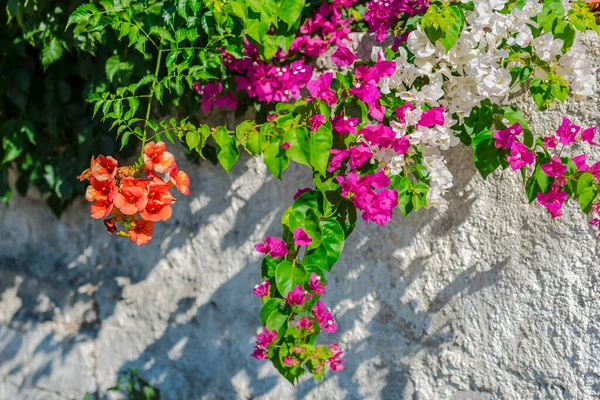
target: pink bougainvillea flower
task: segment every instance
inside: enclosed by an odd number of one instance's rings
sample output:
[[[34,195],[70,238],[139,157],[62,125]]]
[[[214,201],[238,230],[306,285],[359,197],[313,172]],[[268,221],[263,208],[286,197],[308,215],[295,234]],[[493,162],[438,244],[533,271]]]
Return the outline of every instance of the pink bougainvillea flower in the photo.
[[[154,232],[154,226],[153,222],[142,219],[133,220],[134,226],[128,233],[129,238],[131,242],[135,242],[138,246],[142,246],[150,241]]]
[[[337,327],[330,310],[325,307],[324,303],[320,300],[318,300],[311,312],[315,318],[319,325],[322,330],[326,332],[333,333],[337,332]]]
[[[286,297],[286,301],[289,305],[294,306],[298,306],[302,305],[312,297],[312,295],[305,292],[301,285],[297,285],[294,289],[289,292]]]
[[[373,201],[373,206],[362,215],[363,219],[372,221],[379,225],[384,226],[392,219],[392,211],[398,204],[398,193],[394,190],[384,190],[378,193],[377,193]]]
[[[339,66],[348,66],[353,64],[357,57],[346,47],[338,47],[338,49],[332,54],[331,58],[334,63]]]
[[[113,201],[115,206],[125,215],[134,215],[144,210],[148,202],[148,192],[149,184],[147,180],[143,179],[138,179],[131,177],[127,177],[120,180],[120,188],[119,193],[116,194]]]
[[[338,372],[343,370],[344,368],[343,363],[346,361],[343,359],[341,359],[343,352],[339,350],[339,345],[335,344],[331,344],[333,345],[329,345],[329,349],[334,355],[328,359],[329,364],[331,369],[335,372]]]
[[[286,356],[282,358],[283,362],[286,366],[294,366],[299,364],[300,362],[300,361],[295,359],[291,356]]]
[[[543,138],[543,145],[548,148],[550,148],[552,149],[557,147],[557,137],[553,135],[551,135]]]
[[[355,169],[361,167],[364,163],[372,158],[373,154],[368,146],[364,143],[361,143],[357,146],[349,148],[350,155],[350,159],[349,163],[350,167]]]
[[[377,120],[381,122],[384,118],[385,116],[385,110],[387,109],[378,102],[373,102],[375,103],[369,103],[368,106],[368,112],[370,116]]]
[[[261,243],[255,244],[255,249],[259,252],[263,254],[270,254],[270,256],[274,258],[278,258],[286,256],[288,252],[286,244],[283,240],[269,236],[267,236],[265,240]]]
[[[271,238],[270,247],[270,253],[271,257],[276,258],[284,257],[287,255],[288,251],[286,244],[283,240],[276,238]]]
[[[196,82],[191,86],[201,97],[200,101],[201,105],[201,110],[204,114],[209,111],[214,107],[226,107],[235,110],[237,107],[237,99],[233,93],[227,93],[221,96],[217,96],[222,92],[222,83],[209,83],[203,86]]]
[[[267,255],[270,251],[270,247],[271,237],[267,236],[264,241],[256,244],[254,246],[257,252]]]
[[[331,173],[337,171],[341,166],[344,160],[348,158],[351,152],[347,149],[331,149],[330,152],[333,156],[330,162],[328,170]]]
[[[411,145],[408,136],[403,136],[393,141],[391,146],[398,154],[403,155],[407,153],[410,146]]]
[[[312,188],[300,188],[293,197],[294,201],[298,199],[301,195],[307,192],[313,191],[312,190]]]
[[[513,171],[520,169],[526,165],[532,165],[535,161],[535,154],[528,150],[526,146],[519,142],[514,142],[511,148],[511,154],[506,156],[508,163],[509,161],[510,166]]]
[[[350,88],[349,92],[351,95],[355,95],[359,99],[365,103],[369,104],[375,102],[381,97],[381,94],[375,83],[369,82],[359,82],[354,83],[354,87]]]
[[[560,177],[556,177],[554,183],[555,181],[555,184],[562,188],[563,187],[566,185],[567,181],[566,177],[562,176],[558,176]]]
[[[590,168],[586,160],[587,157],[586,154],[583,154],[572,158],[573,161],[575,165],[579,171],[586,171]]]
[[[321,114],[317,114],[310,117],[309,120],[310,127],[312,132],[316,132],[324,122],[325,118],[325,116]]]
[[[270,287],[270,283],[268,279],[264,279],[266,280],[259,284],[254,286],[253,291],[254,294],[259,297],[263,297],[268,296]]]
[[[258,360],[268,359],[268,353],[266,350],[255,347],[255,348],[251,356],[252,357]]]
[[[330,106],[336,103],[337,99],[335,90],[329,89],[333,78],[333,72],[328,72],[321,75],[316,79],[308,82],[307,87],[312,97],[315,98],[320,99]]]
[[[298,324],[295,325],[297,329],[302,330],[312,330],[313,328],[313,322],[309,318],[305,316],[296,323]]]
[[[379,169],[375,174],[368,176],[368,177],[364,182],[365,184],[369,184],[375,188],[384,188],[389,186],[391,182],[390,179],[385,173],[383,169]]]
[[[95,178],[96,180],[101,181],[110,180],[114,178],[117,172],[118,162],[113,157],[100,155],[95,159],[92,157],[90,172],[91,177]]]
[[[600,162],[598,162],[590,166],[588,172],[592,174],[596,179],[600,179]]]
[[[388,127],[382,124],[367,126],[358,132],[363,135],[365,139],[373,145],[377,144],[381,148],[390,147],[392,143],[395,139],[396,135],[394,131]]]
[[[352,134],[356,133],[356,128],[358,124],[359,119],[351,117],[344,116],[341,112],[340,115],[335,117],[332,121],[332,126],[334,130],[338,133],[343,135],[346,134]]]
[[[228,108],[232,110],[236,110],[238,105],[238,101],[236,97],[233,93],[227,93],[220,97],[216,97],[214,100],[214,106],[217,107],[224,107]]]
[[[277,340],[278,336],[277,332],[274,328],[271,332],[266,326],[263,333],[258,334],[256,342],[255,349],[251,356],[259,360],[266,359],[268,358],[268,350],[269,346]]]
[[[581,131],[581,127],[574,124],[566,117],[563,117],[562,123],[556,132],[559,138],[559,142],[564,145],[568,145],[575,142],[577,134]]]
[[[561,161],[560,157],[556,156],[552,156],[550,163],[541,165],[542,170],[550,177],[555,177],[562,176],[566,172],[567,168]]]
[[[313,239],[309,236],[303,228],[299,227],[295,229],[293,233],[295,245],[300,246],[308,246],[312,243]]]
[[[496,148],[500,149],[501,148],[507,150],[511,148],[516,139],[516,137],[522,133],[522,127],[519,123],[515,123],[515,124],[505,129],[495,131],[492,138],[496,139],[495,144]]]
[[[166,144],[163,142],[149,142],[144,147],[144,161],[146,168],[150,171],[155,171],[158,173],[165,174],[170,173],[175,166],[175,159],[172,154],[166,151]]]
[[[562,215],[562,207],[568,195],[566,192],[560,190],[560,186],[553,184],[550,191],[546,194],[542,193],[538,193],[537,198],[538,202],[545,207],[546,207],[552,218],[556,218]]]
[[[285,150],[291,149],[290,148],[291,146],[289,142],[284,142],[283,144],[282,142],[281,148]]]
[[[597,127],[592,127],[586,129],[582,131],[581,136],[581,140],[590,144],[591,145],[598,145],[598,143],[594,142],[594,139],[597,133]]]
[[[402,124],[406,124],[406,112],[414,110],[414,108],[413,104],[409,102],[410,103],[405,103],[404,105],[399,108],[395,108],[394,110],[399,122]]]
[[[389,77],[393,75],[396,69],[396,65],[395,61],[378,60],[371,68],[365,65],[358,66],[355,71],[355,76],[360,80],[364,82],[368,82],[376,84],[384,77]]]
[[[325,294],[326,283],[322,283],[321,280],[320,276],[313,272],[311,275],[310,279],[309,288],[315,295],[319,296]]]
[[[436,107],[438,108],[433,108],[423,112],[421,116],[420,120],[417,126],[432,127],[430,126],[438,125],[442,126],[445,121],[444,111],[444,107]]]

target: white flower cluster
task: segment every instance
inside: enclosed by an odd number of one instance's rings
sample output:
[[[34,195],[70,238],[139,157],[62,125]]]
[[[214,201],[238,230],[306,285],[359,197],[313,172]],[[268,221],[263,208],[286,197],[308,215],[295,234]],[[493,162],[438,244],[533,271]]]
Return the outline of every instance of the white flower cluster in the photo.
[[[427,206],[447,210],[447,201],[442,197],[452,185],[452,177],[440,152],[459,143],[450,127],[457,122],[448,117],[455,114],[461,122],[483,99],[489,99],[499,105],[506,104],[510,94],[519,90],[519,85],[511,86],[511,68],[527,66],[522,60],[535,56],[550,64],[550,68],[561,74],[569,82],[572,93],[576,99],[594,94],[595,88],[595,71],[585,59],[585,54],[578,37],[567,55],[562,53],[563,41],[548,33],[535,37],[529,25],[537,26],[532,19],[542,11],[542,3],[537,0],[527,0],[522,8],[514,7],[510,13],[500,13],[509,0],[484,0],[475,2],[474,10],[465,12],[465,27],[455,46],[448,53],[440,43],[432,44],[420,27],[409,34],[406,46],[415,57],[410,63],[406,48],[400,47],[396,71],[390,78],[385,78],[379,83],[382,93],[392,93],[406,101],[414,102],[418,106],[425,104],[435,107],[444,106],[446,119],[445,126],[419,127],[408,135],[413,146],[420,145],[424,156],[424,166],[429,170],[430,190],[427,196]],[[391,122],[391,127],[399,137],[406,134],[408,126],[415,126],[423,112],[418,108],[406,113],[406,124]],[[404,163],[404,157],[376,153],[374,158],[387,163],[392,174],[401,173]],[[524,51],[508,63],[505,62],[511,55],[504,45],[521,47]],[[531,76],[542,79],[546,78],[546,71],[536,66]],[[424,76],[429,81],[418,90],[414,86],[417,81],[421,82]],[[381,49],[375,48],[373,52],[373,60],[377,59]],[[566,10],[570,10],[570,2],[562,0]],[[530,46],[532,50],[531,55],[524,49]]]
[[[451,115],[456,113],[460,121],[485,99],[489,99],[498,104],[506,104],[509,94],[520,89],[518,85],[511,87],[510,69],[524,66],[522,59],[527,59],[534,55],[549,63],[551,69],[559,72],[567,80],[576,99],[594,94],[595,88],[595,71],[585,60],[585,54],[578,38],[566,56],[562,54],[563,41],[548,33],[535,37],[529,25],[537,26],[531,18],[541,13],[542,3],[537,0],[527,0],[522,8],[515,7],[507,14],[500,12],[508,2],[504,0],[485,0],[475,2],[474,10],[465,13],[466,22],[462,33],[454,47],[447,53],[440,43],[432,44],[419,26],[408,36],[407,47],[415,56],[412,63],[408,63],[408,54],[404,47],[400,49],[400,55],[396,60],[398,67],[396,73],[387,81],[383,90],[396,90],[402,99],[435,105],[442,104]],[[504,48],[504,43],[521,47],[524,51],[504,66],[511,53]],[[419,91],[413,88],[415,79],[426,76],[430,82]],[[538,66],[533,70],[533,76],[542,79],[546,78],[546,72]],[[570,1],[563,1],[566,10],[570,10]],[[532,55],[524,50],[530,45],[532,49]]]

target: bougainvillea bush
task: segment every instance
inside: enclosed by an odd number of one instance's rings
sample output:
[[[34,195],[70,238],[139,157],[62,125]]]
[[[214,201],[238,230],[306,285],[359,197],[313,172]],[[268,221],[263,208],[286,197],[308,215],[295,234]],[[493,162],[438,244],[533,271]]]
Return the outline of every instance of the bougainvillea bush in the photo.
[[[474,164],[485,179],[498,168],[520,173],[525,183],[524,199],[546,209],[550,218],[559,218],[568,201],[590,216],[590,226],[600,229],[600,160],[592,160],[579,150],[598,145],[597,127],[583,126],[563,116],[554,131],[538,137],[521,111],[510,100],[518,93],[527,92],[540,111],[571,98],[578,101],[596,92],[596,69],[588,61],[579,36],[588,31],[600,33],[592,3],[567,1],[499,0],[442,2],[422,0],[322,1],[282,0],[190,1],[157,2],[146,8],[130,1],[89,3],[79,7],[68,20],[76,32],[101,32],[115,35],[155,66],[138,81],[111,91],[93,93],[88,99],[102,119],[109,122],[122,146],[134,138],[141,140],[140,158],[131,165],[119,167],[119,161],[105,154],[92,158],[91,167],[78,178],[90,180],[87,194],[93,218],[103,219],[109,233],[124,236],[141,246],[151,240],[155,222],[170,218],[174,189],[188,195],[191,183],[167,148],[178,140],[200,154],[207,143],[214,145],[219,162],[228,173],[240,157],[240,147],[251,155],[261,156],[270,172],[279,179],[292,161],[312,169],[314,186],[299,189],[281,220],[281,236],[267,237],[254,247],[265,256],[254,287],[247,290],[263,303],[260,315],[262,325],[252,357],[270,361],[292,384],[307,371],[320,380],[327,369],[343,370],[342,350],[338,344],[316,344],[321,332],[337,332],[335,317],[326,306],[327,279],[359,217],[366,223],[387,224],[394,217],[429,208],[447,211],[446,194],[454,184],[443,154],[453,146],[471,146]],[[167,101],[167,94],[187,91],[194,94],[202,112],[217,107],[236,109],[252,103],[258,116],[234,127],[197,125],[187,118],[155,119],[154,107]],[[374,47],[369,60],[358,60],[348,35],[352,31],[365,30],[382,44]],[[335,69],[317,72],[313,59],[326,53]]]

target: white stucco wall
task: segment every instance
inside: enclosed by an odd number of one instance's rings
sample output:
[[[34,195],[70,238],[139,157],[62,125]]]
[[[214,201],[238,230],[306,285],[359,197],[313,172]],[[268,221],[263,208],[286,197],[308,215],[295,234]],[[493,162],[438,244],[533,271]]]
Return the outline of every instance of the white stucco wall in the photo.
[[[244,157],[229,176],[206,161],[199,166],[180,162],[192,179],[191,196],[178,200],[171,221],[159,224],[153,242],[139,249],[123,239],[106,236],[102,222],[90,220],[86,200],[77,201],[58,221],[41,200],[14,198],[8,208],[0,207],[0,399],[80,399],[86,391],[105,393],[121,370],[138,367],[142,376],[160,388],[164,399],[233,398],[298,399],[592,399],[600,397],[600,337],[599,242],[574,204],[568,207],[563,218],[555,225],[540,206],[527,204],[518,173],[496,173],[484,182],[472,166],[470,150],[458,147],[449,155],[449,166],[457,178],[448,212],[424,211],[403,220],[399,212],[386,228],[359,223],[331,277],[326,303],[332,306],[340,333],[321,337],[340,342],[347,355],[344,372],[328,373],[322,385],[305,378],[296,389],[280,378],[270,364],[249,358],[258,327],[260,303],[250,292],[259,279],[259,258],[252,246],[267,234],[281,234],[278,220],[298,186],[309,185],[309,169],[294,166],[285,175],[283,184],[270,176],[260,160]],[[539,135],[553,130],[564,112],[582,124],[600,123],[600,101],[598,95],[582,103],[561,105],[543,115],[534,113],[532,126]],[[600,65],[600,40],[587,39],[590,61]],[[522,104],[531,111],[530,100]]]

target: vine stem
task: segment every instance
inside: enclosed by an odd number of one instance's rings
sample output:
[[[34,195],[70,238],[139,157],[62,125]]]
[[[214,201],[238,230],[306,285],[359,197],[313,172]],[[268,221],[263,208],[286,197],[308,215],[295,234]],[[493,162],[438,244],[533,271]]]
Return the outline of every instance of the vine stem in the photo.
[[[163,50],[159,48],[158,55],[154,75],[156,76],[157,80],[152,83],[152,85],[149,96],[144,125],[142,143],[141,154],[142,158],[144,153],[144,149],[147,139],[147,123],[150,117],[151,110],[154,94],[154,88],[157,82],[158,78],[158,74],[160,66],[162,55]]]

